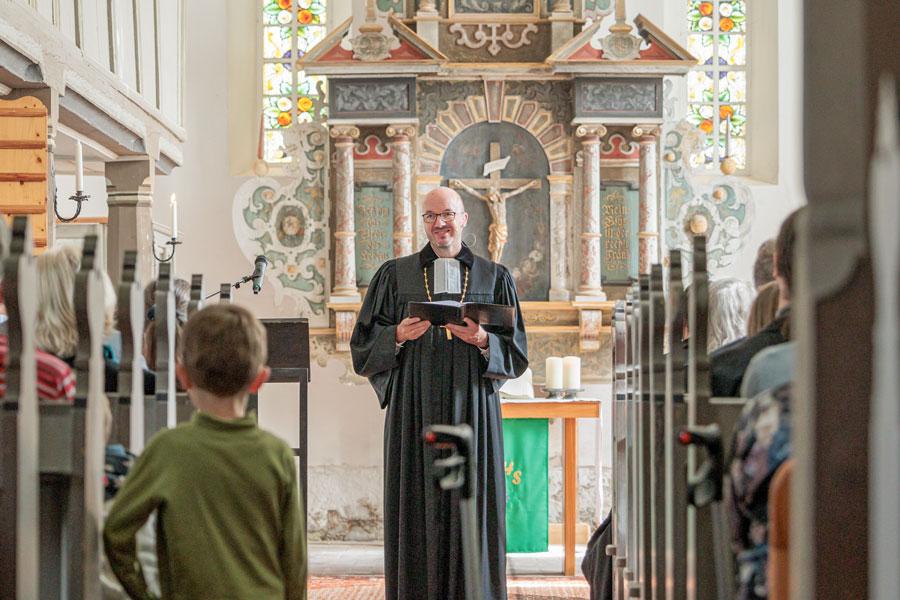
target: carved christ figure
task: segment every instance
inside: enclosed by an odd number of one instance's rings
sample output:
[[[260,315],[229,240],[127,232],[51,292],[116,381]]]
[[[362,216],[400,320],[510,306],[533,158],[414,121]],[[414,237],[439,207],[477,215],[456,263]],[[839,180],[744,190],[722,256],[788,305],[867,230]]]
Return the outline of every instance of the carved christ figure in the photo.
[[[453,189],[462,189],[477,198],[487,203],[492,221],[489,227],[489,242],[488,247],[492,261],[500,262],[508,237],[508,229],[506,215],[506,200],[516,196],[530,189],[541,187],[541,181],[536,179],[509,191],[503,192],[499,185],[491,185],[487,188],[486,193],[482,193],[460,180],[455,179],[448,182]]]

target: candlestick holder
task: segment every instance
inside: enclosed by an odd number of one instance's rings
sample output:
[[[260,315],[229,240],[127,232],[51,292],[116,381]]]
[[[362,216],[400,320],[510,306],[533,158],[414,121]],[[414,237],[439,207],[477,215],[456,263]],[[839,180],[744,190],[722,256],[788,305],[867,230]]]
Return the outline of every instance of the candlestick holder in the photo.
[[[562,390],[562,398],[566,400],[572,400],[577,398],[578,392],[584,391],[584,388],[579,388],[575,389],[566,389]]]
[[[544,386],[542,388],[547,394],[547,399],[554,400],[558,400],[563,398],[563,394],[564,390],[560,388],[551,388]]]
[[[175,237],[173,237],[168,241],[164,244],[172,247],[171,252],[168,257],[163,258],[158,255],[156,249],[155,245],[153,245],[152,250],[154,258],[159,262],[164,263],[169,262],[173,259],[178,245],[183,243]]]
[[[58,220],[66,223],[71,222],[78,218],[82,210],[82,203],[91,197],[80,190],[79,190],[74,195],[69,197],[69,199],[77,203],[76,210],[73,216],[67,218],[61,215],[58,210],[58,203],[54,197],[54,211]]]

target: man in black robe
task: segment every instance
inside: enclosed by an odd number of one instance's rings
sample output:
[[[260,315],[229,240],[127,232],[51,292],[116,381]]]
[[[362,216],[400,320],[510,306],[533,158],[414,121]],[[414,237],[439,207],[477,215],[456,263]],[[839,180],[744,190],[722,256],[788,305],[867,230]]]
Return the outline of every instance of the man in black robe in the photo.
[[[497,392],[505,379],[519,377],[527,367],[526,335],[513,279],[506,267],[474,255],[461,241],[468,217],[458,192],[441,186],[428,194],[423,202],[425,228],[429,243],[419,253],[386,262],[372,279],[350,342],[354,369],[371,382],[386,413],[384,447],[385,481],[385,573],[386,597],[390,600],[453,600],[465,598],[458,492],[442,493],[435,485],[430,466],[436,455],[423,444],[423,428],[433,424],[469,424],[474,432],[478,523],[484,600],[506,600],[505,515],[506,498],[500,403]],[[408,301],[459,300],[510,305],[516,308],[516,325],[510,330],[483,327],[467,318],[465,326],[432,327],[428,321],[408,317]],[[434,261],[438,258],[456,258],[460,264],[463,294],[434,294]]]

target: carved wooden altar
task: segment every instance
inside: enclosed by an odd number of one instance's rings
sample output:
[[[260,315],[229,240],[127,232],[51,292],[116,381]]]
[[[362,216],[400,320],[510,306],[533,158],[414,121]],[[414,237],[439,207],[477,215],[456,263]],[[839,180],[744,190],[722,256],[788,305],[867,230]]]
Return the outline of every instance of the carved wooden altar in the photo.
[[[626,23],[624,2],[618,1],[609,35],[601,35],[601,22],[613,9],[589,15],[584,1],[551,0],[447,0],[437,9],[434,2],[394,2],[394,14],[380,15],[373,2],[365,3],[297,63],[306,73],[329,78],[327,126],[330,130],[330,176],[332,283],[327,306],[333,316],[333,328],[312,330],[312,335],[334,335],[334,351],[346,351],[364,289],[379,263],[419,250],[427,241],[419,216],[424,195],[441,184],[458,188],[471,218],[464,239],[479,255],[498,257],[513,273],[523,304],[535,377],[542,380],[545,355],[582,354],[586,381],[609,381],[607,362],[610,298],[620,296],[625,286],[660,257],[660,167],[659,146],[664,76],[682,75],[697,61],[643,16]],[[585,16],[594,16],[594,23],[585,27]]]

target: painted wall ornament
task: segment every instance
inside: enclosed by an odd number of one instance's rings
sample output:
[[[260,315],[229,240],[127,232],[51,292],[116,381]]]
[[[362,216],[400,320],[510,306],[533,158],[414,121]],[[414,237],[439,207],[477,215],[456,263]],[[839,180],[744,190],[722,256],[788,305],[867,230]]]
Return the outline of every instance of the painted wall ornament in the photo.
[[[267,256],[270,264],[266,275],[276,292],[276,304],[281,304],[286,297],[294,301],[298,312],[310,319],[311,324],[327,326],[326,296],[328,272],[328,215],[324,192],[327,131],[317,123],[296,124],[285,130],[285,151],[293,160],[283,166],[288,178],[279,180],[269,177],[248,179],[236,192],[232,207],[234,232],[240,248],[248,259],[260,254]]]
[[[680,249],[684,255],[689,255],[692,247],[691,236],[697,234],[705,234],[708,239],[708,264],[713,268],[723,268],[729,266],[744,246],[749,235],[753,218],[753,205],[751,201],[751,193],[748,187],[720,177],[700,180],[692,176],[690,157],[702,144],[701,132],[685,121],[681,121],[666,133],[664,142],[663,165],[665,176],[666,202],[665,241],[668,249]],[[685,264],[689,266],[691,262],[686,259]]]

